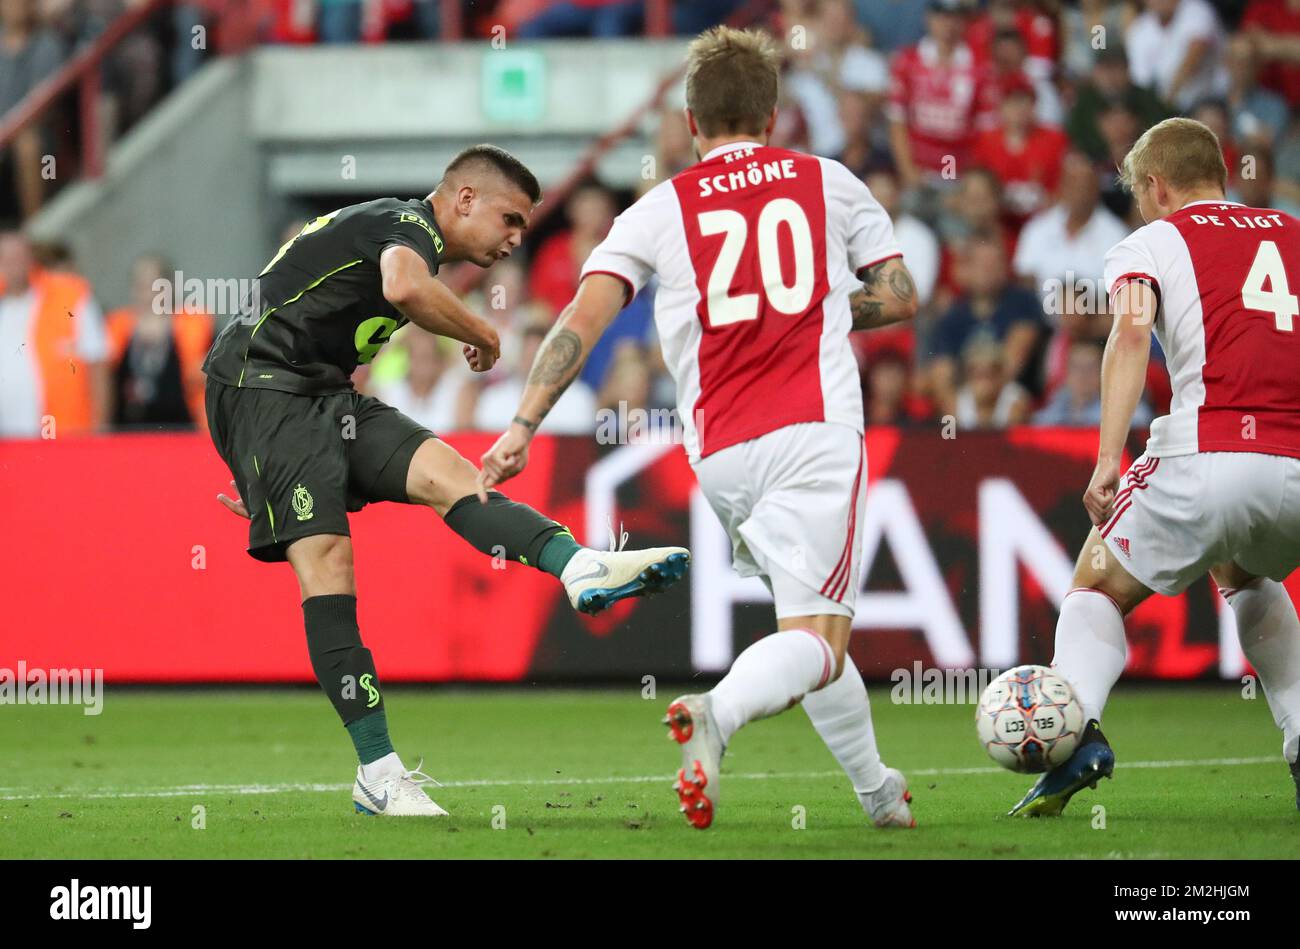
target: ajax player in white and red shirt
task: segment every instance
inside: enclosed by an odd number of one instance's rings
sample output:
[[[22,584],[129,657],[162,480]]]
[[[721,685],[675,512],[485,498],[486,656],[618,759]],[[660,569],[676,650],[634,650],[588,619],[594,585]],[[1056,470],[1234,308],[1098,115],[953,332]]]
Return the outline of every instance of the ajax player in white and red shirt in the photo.
[[[657,273],[655,319],[666,363],[675,379],[686,449],[704,493],[731,536],[735,566],[742,575],[763,577],[775,599],[779,630],[745,649],[715,690],[674,700],[665,719],[684,756],[675,789],[691,824],[708,828],[718,802],[719,768],[724,746],[739,727],[800,703],[848,775],[863,807],[877,826],[913,826],[905,778],[880,762],[861,674],[845,657],[858,587],[859,545],[854,542],[866,491],[862,396],[848,332],[910,318],[918,304],[886,213],[862,183],[836,162],[764,145],[776,120],[777,60],[769,39],[760,33],[718,28],[699,36],[690,49],[686,84],[687,116],[701,161],[651,190],[616,220],[607,238],[587,259],[576,298],[561,315],[539,353],[514,423],[482,460],[484,488],[522,470],[531,434],[625,302]]]
[[[1109,251],[1104,267],[1114,321],[1102,369],[1103,402],[1098,464],[1083,500],[1094,526],[1075,567],[1074,588],[1062,604],[1056,635],[1055,668],[1073,685],[1089,724],[1072,759],[1041,778],[1011,813],[1056,816],[1075,792],[1111,774],[1116,758],[1099,728],[1103,705],[1127,662],[1123,617],[1154,592],[1174,596],[1209,572],[1234,611],[1244,653],[1259,674],[1300,797],[1300,620],[1281,581],[1300,564],[1300,302],[1292,288],[1300,288],[1300,220],[1277,210],[1248,207],[1225,200],[1226,172],[1219,143],[1207,126],[1177,117],[1156,125],[1142,136],[1125,159],[1121,179],[1133,190],[1146,224]],[[1129,424],[1143,388],[1152,331],[1165,351],[1174,394],[1169,414],[1153,422],[1147,448],[1121,479],[1119,465]]]

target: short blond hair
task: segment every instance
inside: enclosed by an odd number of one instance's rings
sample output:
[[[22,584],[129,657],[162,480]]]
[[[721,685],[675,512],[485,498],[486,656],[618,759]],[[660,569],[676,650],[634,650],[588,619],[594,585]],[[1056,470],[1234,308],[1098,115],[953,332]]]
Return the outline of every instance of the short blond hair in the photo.
[[[1174,117],[1150,127],[1138,140],[1124,158],[1120,171],[1120,182],[1130,192],[1145,183],[1148,175],[1156,175],[1164,179],[1174,188],[1181,191],[1204,185],[1215,185],[1225,190],[1228,176],[1221,145],[1215,133],[1203,123],[1190,118]]]
[[[700,134],[705,137],[733,134],[762,134],[777,103],[779,88],[779,56],[771,39],[765,32],[718,26],[703,32],[690,45],[687,53],[686,104],[694,116]]]

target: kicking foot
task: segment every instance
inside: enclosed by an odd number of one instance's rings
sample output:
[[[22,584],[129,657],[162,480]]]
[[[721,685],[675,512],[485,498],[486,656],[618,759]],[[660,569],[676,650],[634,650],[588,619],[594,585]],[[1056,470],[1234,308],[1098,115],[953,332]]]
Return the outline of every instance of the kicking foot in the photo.
[[[897,769],[889,768],[886,772],[886,778],[880,787],[873,791],[857,794],[864,809],[876,827],[898,827],[911,828],[916,826],[916,822],[910,810],[911,794],[907,787],[905,777]]]
[[[353,790],[353,799],[356,812],[372,816],[404,817],[409,816],[447,816],[447,812],[429,798],[422,785],[429,783],[438,784],[435,780],[420,771],[423,761],[415,769],[406,770],[394,753],[392,766],[383,767],[373,780],[364,780],[363,767],[359,767]]]
[[[1026,817],[1059,816],[1073,795],[1085,787],[1096,788],[1100,778],[1111,778],[1115,763],[1114,754],[1096,721],[1088,721],[1080,744],[1066,762],[1043,775],[1017,805],[1009,812],[1009,816],[1018,814]]]
[[[725,750],[712,713],[710,696],[706,695],[683,695],[672,702],[663,721],[669,727],[669,737],[681,744],[682,764],[672,788],[679,797],[680,810],[695,829],[706,829],[711,825],[718,800],[720,763]]]
[[[573,607],[581,613],[596,614],[622,599],[655,594],[683,578],[689,569],[690,552],[682,547],[663,547],[629,551],[601,551],[585,547],[573,556],[562,572],[561,581]]]

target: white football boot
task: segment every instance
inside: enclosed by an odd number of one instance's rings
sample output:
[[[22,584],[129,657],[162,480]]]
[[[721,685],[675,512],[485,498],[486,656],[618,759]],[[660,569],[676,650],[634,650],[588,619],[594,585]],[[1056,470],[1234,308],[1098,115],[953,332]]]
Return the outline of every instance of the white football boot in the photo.
[[[682,764],[672,788],[679,797],[680,810],[695,829],[706,829],[712,824],[719,797],[720,765],[725,749],[712,712],[711,696],[704,695],[683,695],[672,702],[663,721],[669,728],[669,737],[681,745]]]
[[[560,578],[573,607],[581,613],[596,614],[618,601],[630,597],[650,595],[661,591],[684,577],[689,569],[690,553],[683,547],[660,547],[642,550],[606,551],[584,548],[574,555],[564,569]]]
[[[423,759],[416,769],[406,770],[394,754],[395,767],[385,768],[377,778],[367,782],[359,765],[352,795],[356,812],[372,816],[390,816],[394,817],[425,816],[430,817],[447,816],[448,812],[443,809],[430,798],[421,785],[438,782],[420,771]]]
[[[880,787],[871,792],[857,794],[860,802],[875,826],[883,828],[888,827],[915,827],[916,823],[909,806],[912,798],[903,775],[897,769],[887,768],[885,780]]]

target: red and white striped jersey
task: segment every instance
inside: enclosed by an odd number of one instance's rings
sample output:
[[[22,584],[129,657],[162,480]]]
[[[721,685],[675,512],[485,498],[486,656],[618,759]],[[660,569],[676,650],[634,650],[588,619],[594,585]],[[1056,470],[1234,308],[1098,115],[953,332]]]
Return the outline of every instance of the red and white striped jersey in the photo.
[[[850,293],[860,285],[854,275],[869,265],[900,255],[889,217],[862,182],[836,161],[752,143],[736,143],[712,150],[702,161],[652,189],[616,219],[607,237],[587,259],[581,274],[607,273],[625,280],[632,295],[657,273],[655,320],[667,367],[674,377],[687,452],[692,461],[788,425],[812,421],[842,423],[863,431],[862,397],[857,364],[850,346]]]
[[[1300,301],[1290,288],[1300,286],[1300,221],[1283,212],[1216,200],[1193,202],[1168,217],[1142,227],[1110,250],[1105,259],[1105,278],[1113,301],[1117,291],[1132,280],[1144,280],[1155,288],[1160,304],[1154,330],[1165,354],[1174,393],[1169,414],[1153,422],[1146,454],[1155,457],[1214,451],[1254,452],[1300,458]]]

